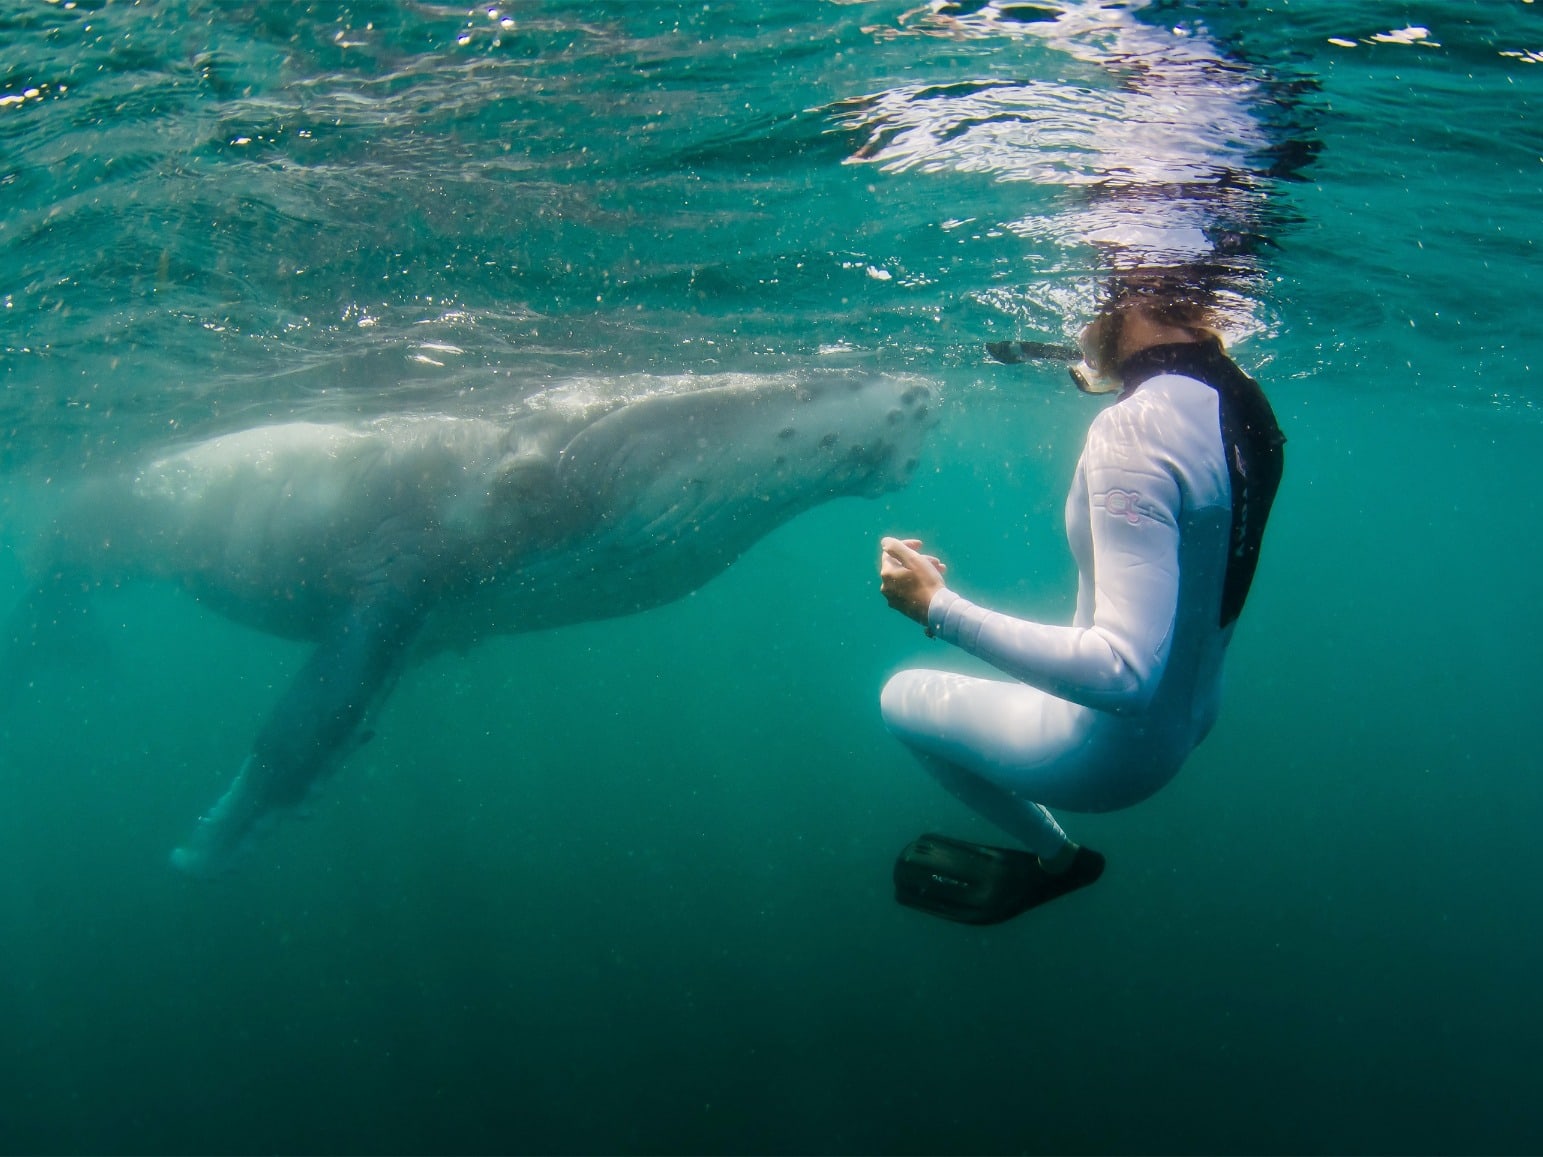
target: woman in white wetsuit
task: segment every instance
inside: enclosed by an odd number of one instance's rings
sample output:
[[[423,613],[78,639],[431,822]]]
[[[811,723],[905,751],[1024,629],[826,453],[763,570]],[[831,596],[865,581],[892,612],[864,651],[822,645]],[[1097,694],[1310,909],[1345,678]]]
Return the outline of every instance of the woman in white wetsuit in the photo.
[[[881,589],[891,606],[926,626],[927,634],[956,645],[1012,678],[1000,680],[934,670],[904,670],[888,681],[881,698],[883,719],[952,793],[1038,856],[1034,870],[1052,877],[1073,867],[1095,879],[1103,859],[1071,842],[1046,807],[1103,812],[1136,804],[1166,784],[1216,720],[1223,657],[1254,571],[1261,535],[1281,473],[1283,438],[1261,389],[1229,360],[1197,307],[1139,291],[1118,296],[1081,335],[1085,364],[1072,374],[1089,392],[1122,391],[1092,422],[1066,505],[1067,534],[1080,574],[1073,625],[1053,627],[975,605],[946,586],[943,564],[913,539],[884,538],[881,545]]]

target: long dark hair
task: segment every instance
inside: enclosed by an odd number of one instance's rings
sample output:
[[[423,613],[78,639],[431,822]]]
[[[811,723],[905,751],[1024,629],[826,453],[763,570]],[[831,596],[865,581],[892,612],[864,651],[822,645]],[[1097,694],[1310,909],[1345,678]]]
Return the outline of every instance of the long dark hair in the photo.
[[[1126,316],[1138,311],[1159,324],[1189,331],[1198,337],[1207,336],[1220,340],[1221,316],[1216,304],[1217,272],[1202,264],[1180,266],[1142,267],[1120,271],[1110,276],[1101,289],[1096,319],[1103,324],[1097,335],[1096,348],[1088,351],[1090,364],[1106,372],[1116,370],[1115,364]]]

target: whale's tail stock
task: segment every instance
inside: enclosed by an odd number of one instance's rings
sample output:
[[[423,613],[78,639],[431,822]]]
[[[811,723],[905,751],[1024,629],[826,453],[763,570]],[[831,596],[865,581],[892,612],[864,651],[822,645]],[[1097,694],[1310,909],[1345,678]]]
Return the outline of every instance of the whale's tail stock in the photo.
[[[40,495],[28,491],[24,505],[33,507],[27,516],[18,516],[0,495],[0,509],[4,510],[3,542],[24,567],[28,584],[23,595],[0,620],[0,713],[10,709],[30,685],[50,671],[99,672],[115,668],[109,653],[110,634],[96,609],[94,596],[105,585],[99,568],[93,564],[93,553],[104,542],[115,541],[126,518],[120,479],[87,479],[74,483],[59,494]],[[114,574],[108,586],[131,576],[126,572]]]
[[[35,680],[47,670],[90,670],[102,668],[107,639],[89,599],[89,584],[70,580],[65,574],[52,574],[35,583],[5,617],[0,628],[0,713],[9,710]]]

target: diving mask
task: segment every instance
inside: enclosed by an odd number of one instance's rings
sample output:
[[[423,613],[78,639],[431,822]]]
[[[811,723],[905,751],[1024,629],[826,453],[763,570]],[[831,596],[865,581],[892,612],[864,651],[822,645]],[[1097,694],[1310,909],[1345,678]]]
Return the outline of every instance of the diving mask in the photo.
[[[1085,394],[1098,395],[1116,392],[1122,388],[1120,381],[1102,376],[1096,368],[1085,359],[1068,367],[1068,371],[1076,387]]]
[[[1079,337],[1082,360],[1068,367],[1073,381],[1080,391],[1095,395],[1116,392],[1122,388],[1122,383],[1116,374],[1116,367],[1124,316],[1117,309],[1105,313],[1084,328]]]

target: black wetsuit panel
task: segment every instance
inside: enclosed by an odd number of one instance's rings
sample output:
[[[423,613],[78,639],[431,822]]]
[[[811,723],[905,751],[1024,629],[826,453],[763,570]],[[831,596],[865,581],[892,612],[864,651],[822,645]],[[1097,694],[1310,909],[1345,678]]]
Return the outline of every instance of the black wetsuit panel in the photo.
[[[1222,628],[1235,621],[1244,606],[1256,569],[1265,527],[1283,473],[1285,439],[1263,390],[1226,355],[1219,342],[1213,340],[1156,345],[1131,356],[1119,367],[1124,385],[1122,399],[1131,395],[1142,383],[1165,374],[1178,374],[1206,384],[1218,393],[1220,429],[1231,482],[1232,513],[1229,546],[1219,624]]]

